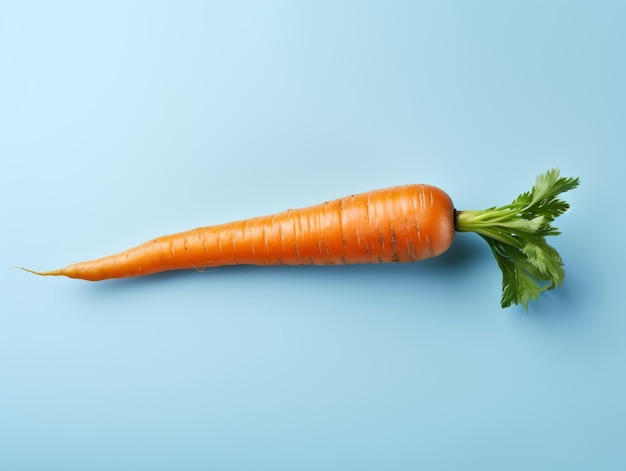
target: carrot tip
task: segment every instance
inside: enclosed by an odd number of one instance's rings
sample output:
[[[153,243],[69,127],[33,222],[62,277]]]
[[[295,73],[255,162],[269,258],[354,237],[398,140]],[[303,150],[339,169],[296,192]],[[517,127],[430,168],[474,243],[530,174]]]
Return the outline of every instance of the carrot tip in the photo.
[[[13,268],[20,269],[27,272],[40,276],[57,276],[61,274],[58,270],[46,271],[38,271],[27,268],[25,267],[17,266],[15,267],[11,267]]]

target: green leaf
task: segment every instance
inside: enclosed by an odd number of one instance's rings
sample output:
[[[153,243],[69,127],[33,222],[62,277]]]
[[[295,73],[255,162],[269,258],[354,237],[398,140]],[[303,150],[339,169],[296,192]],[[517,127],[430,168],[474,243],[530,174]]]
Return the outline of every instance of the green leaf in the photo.
[[[502,295],[501,304],[503,308],[515,304],[522,304],[527,310],[529,302],[537,299],[541,293],[562,285],[564,277],[563,261],[555,248],[548,244],[544,237],[557,235],[561,232],[550,224],[569,209],[569,205],[566,201],[559,199],[559,195],[575,188],[579,185],[579,178],[562,178],[558,169],[552,169],[538,176],[532,189],[518,196],[511,204],[499,207],[493,207],[480,211],[458,211],[456,223],[458,232],[475,232],[487,241],[502,272]]]

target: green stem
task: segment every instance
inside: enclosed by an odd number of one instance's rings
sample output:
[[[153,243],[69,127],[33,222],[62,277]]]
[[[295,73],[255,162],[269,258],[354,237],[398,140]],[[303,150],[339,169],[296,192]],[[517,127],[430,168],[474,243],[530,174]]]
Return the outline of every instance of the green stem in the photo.
[[[550,224],[559,216],[569,209],[568,203],[558,198],[560,194],[577,187],[580,179],[560,177],[559,169],[553,169],[537,177],[533,190],[521,195],[510,204],[481,210],[456,211],[456,229],[460,232],[475,232],[485,239],[491,249],[502,272],[502,295],[501,304],[503,308],[515,304],[523,304],[527,311],[529,301],[537,299],[542,292],[561,286],[564,278],[563,262],[556,249],[546,242],[545,237],[559,234],[558,230]]]

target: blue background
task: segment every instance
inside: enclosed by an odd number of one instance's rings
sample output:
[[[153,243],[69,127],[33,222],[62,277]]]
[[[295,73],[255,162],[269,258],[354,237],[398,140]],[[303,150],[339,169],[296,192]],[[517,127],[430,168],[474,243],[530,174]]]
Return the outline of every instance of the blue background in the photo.
[[[622,169],[626,151],[626,3],[618,1],[298,2],[67,2],[0,1],[0,268],[0,383],[0,469],[14,469],[525,469],[623,469],[626,464],[626,318],[622,304],[624,278]],[[413,182],[431,183],[447,191],[461,210],[507,203],[532,185],[537,174],[555,166],[582,179],[582,187],[566,196],[573,208],[556,224],[564,233],[552,241],[566,261],[566,284],[532,305],[528,314],[520,307],[500,310],[500,273],[485,243],[475,234],[460,234],[447,254],[418,264],[373,266],[273,268],[234,267],[93,284],[60,278],[39,278],[9,267],[20,265],[44,270],[118,251],[158,235],[311,204],[360,191]]]

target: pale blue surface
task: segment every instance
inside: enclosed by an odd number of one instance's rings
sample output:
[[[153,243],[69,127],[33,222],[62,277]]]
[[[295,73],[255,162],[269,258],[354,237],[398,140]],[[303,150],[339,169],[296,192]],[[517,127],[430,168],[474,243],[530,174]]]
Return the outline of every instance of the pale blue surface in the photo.
[[[444,257],[414,265],[323,268],[231,268],[94,284],[64,279],[38,278],[17,270],[0,271],[0,470],[193,469],[626,469],[626,320],[622,300],[624,288],[623,163],[626,156],[626,4],[622,2],[214,2],[0,2],[0,269],[18,265],[44,269],[114,252],[161,234],[315,203],[359,191],[411,182],[432,183],[448,191],[459,208],[471,209],[506,203],[533,184],[535,175],[553,166],[582,179],[581,188],[567,196],[574,208],[557,223],[564,234],[553,241],[566,261],[566,285],[533,305],[528,316],[521,308],[499,309],[500,275],[486,245],[476,235],[462,234]]]

